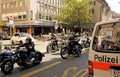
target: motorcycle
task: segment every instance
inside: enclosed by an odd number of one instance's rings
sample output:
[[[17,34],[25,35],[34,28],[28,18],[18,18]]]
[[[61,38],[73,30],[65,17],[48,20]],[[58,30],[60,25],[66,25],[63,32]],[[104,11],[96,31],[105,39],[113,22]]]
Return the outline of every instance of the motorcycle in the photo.
[[[89,38],[85,38],[87,39],[81,40],[81,44],[83,48],[86,48],[90,46],[90,42]]]
[[[14,67],[15,62],[16,63],[20,66],[29,66],[39,64],[42,60],[42,59],[44,56],[44,54],[43,54],[39,51],[36,50],[34,53],[35,53],[33,58],[31,59],[31,63],[30,64],[26,63],[27,56],[28,55],[24,53],[25,48],[21,48],[17,49],[17,48],[13,50],[9,48],[10,49],[7,48],[4,52],[0,54],[0,62],[1,70],[4,74],[8,74],[11,73]]]
[[[49,39],[50,41],[47,46],[46,48],[47,52],[47,53],[51,53],[56,51],[59,50],[58,47],[58,40],[56,39]]]
[[[77,57],[80,57],[82,49],[82,46],[77,42],[80,40],[77,40],[73,41],[69,40],[67,45],[61,49],[61,50],[60,54],[63,59],[67,59],[71,54],[73,55],[77,55]]]

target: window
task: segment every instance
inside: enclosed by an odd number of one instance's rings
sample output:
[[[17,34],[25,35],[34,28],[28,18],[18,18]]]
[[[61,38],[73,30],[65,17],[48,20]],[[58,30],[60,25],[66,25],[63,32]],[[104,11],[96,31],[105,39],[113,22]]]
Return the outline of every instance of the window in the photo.
[[[20,2],[20,6],[23,6],[23,1],[22,0],[18,1]]]
[[[37,2],[37,7],[39,11],[40,9],[40,2]]]
[[[28,0],[24,0],[25,5],[26,5]]]
[[[44,2],[43,4],[42,2],[40,7],[42,12],[45,10],[44,7]]]
[[[22,19],[23,13],[21,12],[19,12],[18,17],[18,19]]]
[[[10,3],[5,4],[8,5],[5,7],[10,8]]]
[[[18,13],[14,13],[14,14],[13,17],[14,15],[14,20],[18,19]]]
[[[96,5],[96,1],[94,1],[94,5]]]
[[[50,15],[49,20],[52,20],[52,17]]]
[[[27,18],[27,15],[25,11],[23,14],[23,19]]]
[[[2,4],[2,8],[5,9],[6,8],[6,4]]]
[[[47,9],[48,5],[46,3],[45,5],[45,9]]]
[[[17,0],[16,3],[15,7],[18,7],[19,6],[19,2]]]
[[[51,10],[55,9],[53,8],[55,7],[51,6]]]
[[[42,14],[42,18],[40,19],[45,19],[45,14]]]
[[[23,15],[23,19],[27,18],[26,17],[26,15]]]
[[[41,3],[41,7],[43,8],[44,7],[44,3]]]
[[[18,19],[22,19],[22,15],[18,15]]]
[[[12,2],[10,2],[10,7],[13,8],[14,7],[14,3]]]
[[[47,14],[46,16],[46,20],[49,20],[49,16]]]
[[[92,11],[92,14],[94,14],[94,9],[90,10]]]
[[[23,4],[25,7],[26,3],[25,0],[23,0]]]
[[[92,5],[92,2],[90,0],[90,5]]]
[[[39,15],[39,19],[41,19],[41,12]]]
[[[120,23],[109,23],[107,24],[99,25],[96,29],[95,35],[94,38],[93,43],[92,47],[93,45],[93,50],[101,52],[109,52],[113,53],[114,51],[114,53],[119,52],[120,54],[119,50],[120,52],[120,29],[119,31],[120,28],[119,27]]]
[[[51,3],[53,3],[53,0],[50,0]]]

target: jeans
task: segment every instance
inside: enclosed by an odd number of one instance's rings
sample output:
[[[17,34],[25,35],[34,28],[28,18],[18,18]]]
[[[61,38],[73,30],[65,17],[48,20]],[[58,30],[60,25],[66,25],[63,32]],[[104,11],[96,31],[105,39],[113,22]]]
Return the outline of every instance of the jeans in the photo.
[[[30,60],[34,57],[35,53],[36,52],[30,52],[30,53],[27,57],[28,60]]]

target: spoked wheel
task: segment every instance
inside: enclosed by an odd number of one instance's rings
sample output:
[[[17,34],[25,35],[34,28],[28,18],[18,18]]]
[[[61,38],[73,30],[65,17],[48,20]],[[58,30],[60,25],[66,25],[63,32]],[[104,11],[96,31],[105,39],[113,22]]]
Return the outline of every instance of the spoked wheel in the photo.
[[[5,74],[8,74],[12,72],[14,64],[13,63],[11,60],[6,60],[2,63],[1,67],[1,71]]]
[[[62,48],[60,54],[63,59],[67,59],[69,56],[69,52],[67,48]]]
[[[47,51],[47,53],[51,53],[51,46],[48,45],[46,49]]]
[[[35,54],[35,64],[39,64],[42,60],[42,56],[43,57],[41,53],[39,53],[39,52]]]

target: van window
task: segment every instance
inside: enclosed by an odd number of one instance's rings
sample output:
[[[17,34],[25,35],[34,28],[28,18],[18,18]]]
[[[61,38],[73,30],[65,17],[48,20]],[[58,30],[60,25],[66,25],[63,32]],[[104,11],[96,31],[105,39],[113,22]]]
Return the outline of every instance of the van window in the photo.
[[[92,46],[93,50],[97,51],[106,52],[120,52],[120,23],[109,23],[111,24],[106,24],[100,25],[98,26],[95,32],[93,43],[93,48]]]

